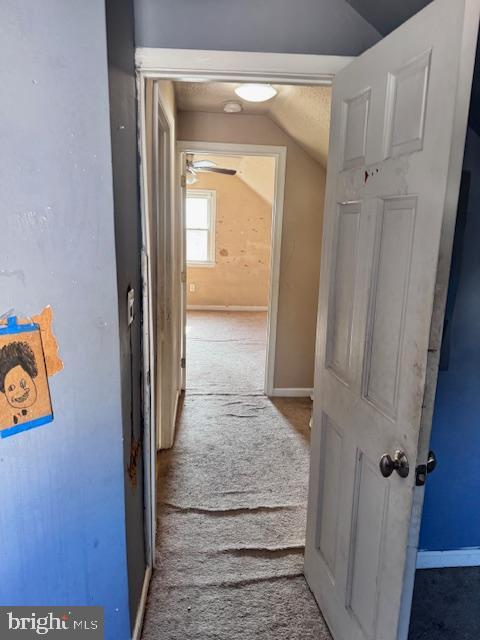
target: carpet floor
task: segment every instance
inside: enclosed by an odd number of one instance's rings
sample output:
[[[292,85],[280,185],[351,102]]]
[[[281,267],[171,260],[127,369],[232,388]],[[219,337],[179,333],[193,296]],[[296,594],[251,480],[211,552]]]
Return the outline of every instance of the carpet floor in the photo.
[[[200,392],[213,393],[244,393],[263,394],[264,378],[266,351],[267,317],[266,312],[219,312],[189,311],[187,315],[187,388],[190,393]]]
[[[271,401],[262,394],[265,356],[266,313],[214,313],[196,312],[188,314],[187,393],[180,409],[175,446],[159,454],[159,493],[158,497],[157,566],[151,581],[142,637],[147,640],[331,640],[331,636],[302,574],[308,476],[310,399],[278,399]],[[478,640],[480,636],[479,610],[480,568],[417,571],[409,640]]]
[[[460,568],[428,569],[417,570],[416,574],[409,636],[409,640],[478,640],[480,636],[480,567],[462,567]]]
[[[309,423],[311,404],[310,399],[279,399],[272,401],[261,395],[265,350],[265,314],[232,314],[221,322],[219,317],[227,314],[212,314],[214,322],[205,332],[206,317],[196,315],[192,321],[189,313],[188,353],[188,390],[178,420],[176,441],[173,449],[160,452],[157,548],[157,567],[152,578],[142,636],[143,640],[330,640],[330,634],[303,576],[303,558],[309,459]]]

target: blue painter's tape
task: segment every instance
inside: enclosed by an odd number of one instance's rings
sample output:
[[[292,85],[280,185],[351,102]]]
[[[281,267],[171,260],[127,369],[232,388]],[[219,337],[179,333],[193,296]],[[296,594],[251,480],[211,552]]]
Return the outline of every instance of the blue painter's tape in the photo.
[[[9,335],[22,333],[34,331],[39,329],[39,325],[35,323],[23,324],[18,324],[16,316],[11,316],[7,318],[7,325],[0,325],[0,335]]]
[[[48,423],[52,422],[54,418],[53,413],[33,420],[17,425],[11,427],[0,431],[0,437],[4,438],[38,427]]]

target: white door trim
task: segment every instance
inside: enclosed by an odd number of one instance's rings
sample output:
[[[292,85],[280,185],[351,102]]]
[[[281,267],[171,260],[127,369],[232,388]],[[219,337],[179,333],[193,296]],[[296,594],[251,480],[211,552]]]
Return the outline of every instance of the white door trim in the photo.
[[[145,536],[147,569],[153,569],[155,565],[156,511],[156,499],[157,443],[161,441],[170,425],[163,425],[158,407],[159,394],[157,392],[160,380],[156,380],[154,362],[157,364],[157,371],[161,371],[160,350],[154,342],[154,322],[158,328],[160,308],[155,314],[153,303],[158,297],[152,286],[152,270],[159,265],[152,265],[152,257],[157,255],[152,246],[153,241],[150,233],[151,221],[156,212],[150,210],[148,192],[147,147],[146,132],[146,80],[137,75],[138,115],[138,142],[140,161],[140,198],[142,241],[142,299],[143,321],[142,330],[143,352],[143,374],[144,386],[143,403],[145,420],[143,441],[144,451],[144,470]],[[160,124],[167,133],[167,138],[171,138],[174,126],[162,104],[155,85],[152,92],[153,107],[152,116],[156,129]],[[166,167],[164,179],[168,181],[172,167]],[[157,189],[157,179],[151,188]],[[157,135],[152,128],[152,135],[157,139]],[[167,163],[170,156],[165,153]]]
[[[241,81],[259,81],[299,84],[330,85],[334,75],[351,62],[354,58],[345,56],[290,54],[282,53],[248,52],[203,50],[148,48],[136,48],[136,67],[144,77],[180,80]]]
[[[132,640],[140,640],[143,624],[144,619],[149,588],[152,572],[152,566],[147,566],[145,573],[139,605],[132,634]]]
[[[313,388],[274,388],[271,395],[274,397],[302,397],[302,398],[306,397],[311,398],[313,392]]]
[[[281,248],[284,202],[284,190],[286,171],[286,161],[287,151],[286,147],[279,146],[188,141],[177,141],[178,158],[177,165],[180,171],[182,154],[190,153],[217,155],[243,155],[271,157],[275,159],[275,180],[274,195],[272,207],[272,233],[269,276],[269,295],[267,329],[267,346],[264,391],[266,395],[272,395],[274,387],[274,377],[279,289]],[[180,185],[180,172],[177,181]],[[183,213],[178,219],[184,219]],[[185,250],[181,253],[185,256]],[[181,206],[185,206],[182,201]]]
[[[229,305],[187,305],[187,310],[194,311],[208,311],[231,312],[264,312],[268,311],[268,306],[251,306]]]
[[[140,168],[142,239],[143,248],[149,244],[149,239],[145,224],[148,214],[148,200],[146,162],[145,85],[148,78],[177,80],[202,79],[246,82],[250,80],[294,84],[331,85],[335,75],[352,61],[353,57],[251,52],[242,52],[148,48],[136,48],[137,90],[139,112],[138,123],[138,144],[140,159]],[[145,508],[147,548],[147,560],[153,567],[155,547],[156,461],[157,446],[155,429],[150,428],[145,434]],[[144,259],[145,271],[142,275],[144,282],[146,303],[152,299],[151,284],[145,278],[150,268],[148,260]],[[152,343],[152,336],[147,321],[144,326],[145,354],[156,348]],[[149,409],[153,391],[145,385],[145,399]],[[148,361],[144,359],[144,380],[149,374]]]
[[[142,312],[143,317],[142,328],[143,367],[142,373],[144,382],[143,402],[144,414],[144,495],[145,507],[144,511],[146,555],[147,569],[154,566],[155,550],[156,510],[156,469],[157,431],[155,427],[155,406],[156,398],[155,387],[151,379],[151,364],[154,360],[152,300],[153,299],[150,256],[151,256],[151,244],[149,218],[151,214],[148,205],[148,190],[146,164],[147,153],[146,132],[146,118],[145,107],[146,103],[145,82],[137,81],[137,89],[139,104],[138,131],[138,141],[140,160],[140,198],[142,241],[141,266],[142,284]]]
[[[156,409],[160,404],[160,409],[156,417],[157,439],[157,449],[170,446],[176,414],[172,415],[168,411],[168,404],[162,400],[161,388],[170,399],[173,395],[173,391],[169,388],[165,389],[162,385],[161,374],[167,362],[165,350],[165,334],[167,330],[167,315],[164,308],[165,302],[171,292],[171,274],[165,264],[160,267],[160,251],[166,251],[166,241],[172,238],[165,220],[171,218],[172,202],[175,196],[170,192],[171,176],[174,169],[171,165],[170,156],[174,125],[163,102],[162,94],[158,89],[158,84],[154,82],[153,91],[154,108],[153,106],[154,121],[152,159],[153,157],[152,187],[154,196],[153,201],[155,209],[157,232],[157,245],[155,253],[157,257],[157,283],[161,285],[156,293],[156,311],[158,343],[155,349],[156,372],[159,379],[155,381],[157,393],[160,401],[157,400]],[[160,145],[160,130],[164,138],[163,146]],[[163,157],[159,156],[159,150],[163,151]],[[173,380],[168,377],[169,384],[173,384]],[[162,228],[161,237],[157,231]],[[163,299],[160,292],[164,292]]]

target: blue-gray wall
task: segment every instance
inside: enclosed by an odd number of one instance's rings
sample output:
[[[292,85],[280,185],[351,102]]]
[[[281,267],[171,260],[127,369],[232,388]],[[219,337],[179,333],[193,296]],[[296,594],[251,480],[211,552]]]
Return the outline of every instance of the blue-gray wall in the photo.
[[[344,0],[135,0],[136,36],[136,46],[151,47],[276,52],[343,55],[356,55],[373,45],[380,38],[379,33]]]
[[[392,31],[409,18],[429,4],[432,0],[380,0],[346,0],[354,9],[372,25],[384,36]]]
[[[146,566],[144,532],[143,432],[142,389],[141,379],[142,373],[141,235],[141,222],[139,202],[139,186],[137,162],[137,139],[136,88],[134,62],[134,29],[133,0],[106,0],[108,66],[113,174],[119,322],[124,454],[126,522],[130,615],[133,625],[140,600]],[[127,309],[127,292],[131,287],[134,291],[134,322],[128,326]]]
[[[127,640],[130,631],[126,557],[124,479],[118,317],[104,0],[21,0],[0,0],[0,85],[3,93],[0,102],[0,309],[15,308],[21,315],[36,314],[48,303],[53,307],[55,328],[65,369],[50,380],[55,419],[52,423],[0,441],[0,604],[97,604],[105,607],[108,640]]]
[[[442,353],[442,359],[437,388],[431,445],[438,458],[438,468],[427,480],[420,543],[420,549],[441,550],[480,547],[480,511],[479,507],[480,483],[480,361],[480,137],[469,128],[463,169],[470,172],[470,188],[466,216],[459,211],[453,258]]]

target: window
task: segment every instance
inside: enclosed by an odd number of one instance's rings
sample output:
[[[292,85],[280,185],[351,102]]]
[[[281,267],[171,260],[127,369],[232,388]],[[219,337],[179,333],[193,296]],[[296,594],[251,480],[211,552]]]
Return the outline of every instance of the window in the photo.
[[[186,202],[186,251],[187,263],[199,266],[213,266],[215,263],[215,191],[205,190],[197,190],[189,189],[187,193]]]

